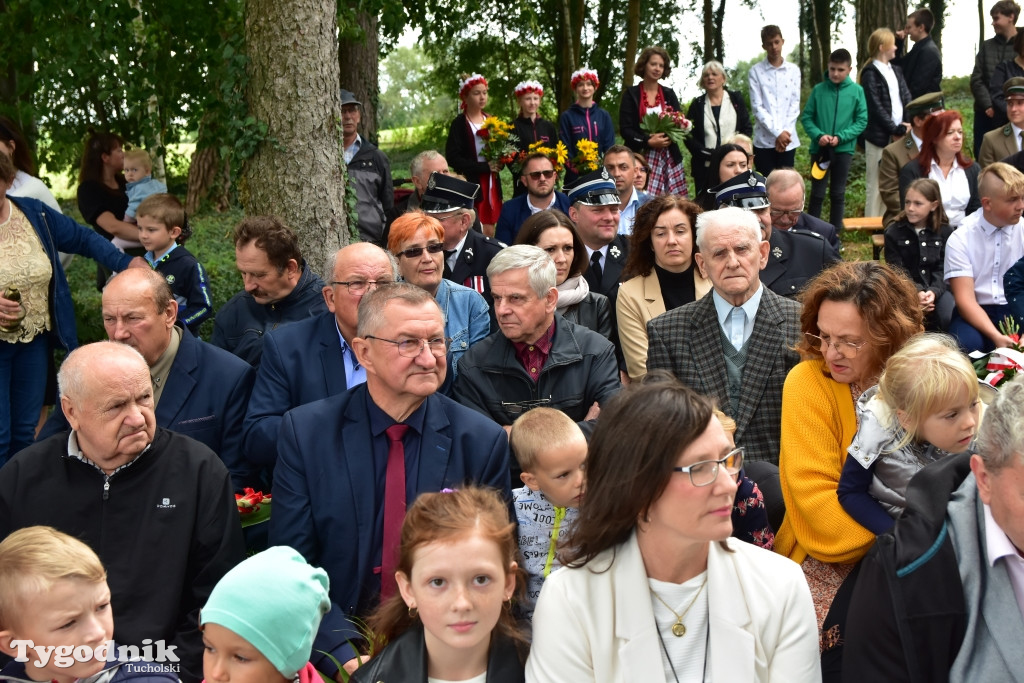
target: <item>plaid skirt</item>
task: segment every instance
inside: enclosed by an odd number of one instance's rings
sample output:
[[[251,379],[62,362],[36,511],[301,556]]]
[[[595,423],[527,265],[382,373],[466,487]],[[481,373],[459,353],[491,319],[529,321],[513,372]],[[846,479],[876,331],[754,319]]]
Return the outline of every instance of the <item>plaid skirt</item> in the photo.
[[[682,163],[676,164],[674,163],[668,148],[648,149],[646,156],[650,170],[647,192],[653,196],[672,194],[688,197],[688,189],[685,171]]]

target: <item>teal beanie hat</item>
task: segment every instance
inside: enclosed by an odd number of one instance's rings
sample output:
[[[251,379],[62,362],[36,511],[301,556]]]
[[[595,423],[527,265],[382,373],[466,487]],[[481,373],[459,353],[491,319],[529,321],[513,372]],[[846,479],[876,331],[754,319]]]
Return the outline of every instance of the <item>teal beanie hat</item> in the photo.
[[[250,557],[233,568],[217,583],[200,615],[200,625],[214,623],[230,630],[247,641],[268,659],[285,678],[292,679],[310,659],[313,640],[317,633],[321,619],[330,609],[328,576],[324,570],[310,566],[297,551],[287,546],[276,546]]]

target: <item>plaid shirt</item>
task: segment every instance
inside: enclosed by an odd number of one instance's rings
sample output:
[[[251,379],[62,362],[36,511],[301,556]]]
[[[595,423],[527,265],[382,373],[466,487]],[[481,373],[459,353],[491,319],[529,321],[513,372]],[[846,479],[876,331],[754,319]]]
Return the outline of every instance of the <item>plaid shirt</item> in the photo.
[[[536,383],[550,352],[555,328],[553,320],[550,326],[542,337],[532,344],[520,342],[512,342],[517,358],[532,380]]]

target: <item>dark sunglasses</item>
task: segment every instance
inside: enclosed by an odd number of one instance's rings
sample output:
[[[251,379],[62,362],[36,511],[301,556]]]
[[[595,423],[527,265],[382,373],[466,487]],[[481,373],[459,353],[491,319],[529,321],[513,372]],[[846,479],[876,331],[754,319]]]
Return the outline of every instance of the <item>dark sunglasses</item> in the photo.
[[[428,253],[435,254],[443,251],[443,244],[438,242],[429,244],[425,247],[413,247],[397,253],[398,256],[404,256],[410,259],[420,257],[424,250],[425,249]]]
[[[547,170],[543,171],[537,171],[524,174],[535,181],[543,177],[545,179],[550,179],[555,176],[555,170]]]

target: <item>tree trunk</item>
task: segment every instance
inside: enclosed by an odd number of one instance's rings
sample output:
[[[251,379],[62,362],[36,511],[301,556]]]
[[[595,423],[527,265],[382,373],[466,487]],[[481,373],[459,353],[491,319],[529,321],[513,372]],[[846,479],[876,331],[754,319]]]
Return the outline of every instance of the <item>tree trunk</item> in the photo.
[[[349,242],[345,208],[345,179],[341,149],[339,75],[336,5],[325,0],[248,0],[245,11],[245,41],[249,58],[250,78],[245,96],[251,115],[268,126],[269,139],[260,143],[244,170],[240,194],[245,212],[250,215],[276,214],[297,233],[306,260],[315,271],[322,272],[328,255]]]
[[[623,78],[623,90],[632,86],[634,81],[634,73],[633,69],[638,55],[638,42],[641,5],[641,0],[628,0],[627,13],[627,34],[624,61]]]
[[[703,0],[702,20],[704,36],[701,61],[706,63],[714,53],[714,35],[717,31],[713,21],[713,0]]]
[[[889,28],[895,31],[904,27],[908,13],[906,0],[857,0],[856,7],[857,64],[861,65],[873,56],[868,54],[867,46],[868,38],[873,31],[879,28]]]
[[[979,26],[978,44],[979,50],[985,38],[986,14],[984,4],[985,0],[978,0],[977,6],[978,10]]]
[[[223,213],[230,205],[230,167],[228,162],[221,160],[216,147],[210,146],[194,152],[189,166],[185,207],[187,213],[194,214],[199,210],[205,200],[217,211]]]
[[[721,29],[724,25],[724,19],[726,0],[719,0],[718,6],[714,13],[713,22],[713,26],[717,28],[714,32],[714,40],[713,51],[714,59],[723,64],[725,63],[724,50],[724,41]],[[710,55],[705,53],[705,63],[711,59]]]
[[[340,67],[341,87],[353,92],[357,100],[362,103],[362,135],[376,144],[378,127],[379,61],[378,18],[364,11],[357,14],[357,21],[360,35],[349,38],[342,37],[339,42],[338,59]]]
[[[947,4],[946,0],[929,0],[928,6],[934,15],[935,23],[930,35],[934,41],[936,45],[941,51],[942,45],[942,32],[944,27]]]
[[[824,79],[827,69],[827,62],[831,52],[831,4],[829,0],[808,0],[807,7],[807,16],[809,23],[807,34],[810,44],[809,71],[811,87]]]
[[[166,184],[165,153],[159,109],[157,96],[148,78],[143,77],[143,89],[151,91],[146,103],[146,123],[141,127],[147,133],[145,143],[152,156],[152,166],[151,173],[154,178]],[[145,50],[147,39],[141,0],[131,0],[131,6],[137,13],[132,22],[133,33],[139,48],[137,54],[137,59],[141,65],[146,58]]]

